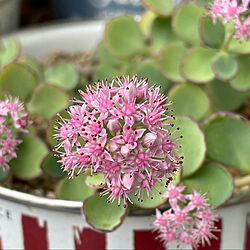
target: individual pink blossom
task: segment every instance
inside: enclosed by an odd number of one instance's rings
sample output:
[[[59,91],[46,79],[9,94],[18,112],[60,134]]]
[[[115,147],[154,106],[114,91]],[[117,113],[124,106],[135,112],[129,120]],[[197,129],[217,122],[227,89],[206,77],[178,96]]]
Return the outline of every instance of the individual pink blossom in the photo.
[[[194,189],[193,194],[183,194],[184,189],[185,191],[185,186],[175,186],[170,184],[167,192],[162,196],[169,199],[170,208],[161,214],[161,212],[156,208],[156,218],[154,224],[159,232],[159,237],[165,244],[169,244],[170,242],[175,241],[177,246],[181,243],[197,248],[200,244],[204,245],[206,242],[209,243],[211,238],[216,238],[213,233],[219,230],[215,226],[216,217],[211,206],[207,203],[207,199],[202,195],[195,190]]]
[[[27,118],[27,114],[23,107],[23,103],[17,98],[13,99],[11,98],[7,98],[0,102],[0,166],[5,170],[9,170],[9,164],[8,166],[9,161],[16,157],[16,153],[17,147],[21,142],[21,140],[17,139],[17,132],[28,132],[26,128],[30,123]]]
[[[145,189],[147,195],[153,195],[153,188],[159,191],[155,184],[160,181],[164,185],[168,184],[181,164],[183,157],[179,157],[177,153],[179,146],[177,143],[180,137],[174,135],[171,121],[174,117],[168,107],[171,103],[167,101],[167,97],[161,94],[159,87],[148,87],[147,79],[139,79],[135,76],[131,78],[127,77],[122,77],[114,79],[110,82],[107,81],[97,82],[87,88],[86,92],[79,91],[82,99],[78,100],[74,99],[74,104],[67,109],[70,118],[64,118],[59,115],[58,125],[55,127],[57,132],[55,136],[59,142],[55,149],[55,151],[59,157],[65,171],[69,171],[70,179],[89,169],[91,174],[100,173],[104,175],[103,183],[107,183],[101,195],[108,195],[108,202],[113,202],[117,197],[119,206],[122,200],[125,207],[131,193],[137,194],[138,200],[143,201],[143,194]]]
[[[250,21],[248,16],[244,21],[244,17],[240,15],[247,11],[250,0],[242,0],[240,5],[238,0],[215,0],[212,5],[210,9],[210,12],[214,23],[216,23],[217,17],[218,17],[222,18],[224,24],[230,21],[234,22],[233,23],[236,31],[233,37],[239,38],[244,37],[245,40],[249,40],[250,36],[250,29],[249,27]]]

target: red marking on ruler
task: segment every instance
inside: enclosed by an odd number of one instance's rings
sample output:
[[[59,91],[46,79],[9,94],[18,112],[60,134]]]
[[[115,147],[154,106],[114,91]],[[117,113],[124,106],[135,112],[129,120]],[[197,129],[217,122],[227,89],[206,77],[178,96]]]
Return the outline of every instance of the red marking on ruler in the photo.
[[[246,219],[246,225],[245,240],[245,249],[248,250],[250,249],[250,213],[248,213]]]
[[[78,250],[105,250],[106,248],[106,234],[97,232],[89,228],[85,228],[82,230],[81,230],[77,227],[75,226],[73,227],[74,231],[74,237],[75,249]]]
[[[1,236],[0,238],[0,250],[3,250]]]
[[[24,246],[25,250],[39,250],[43,249],[44,250],[48,250],[47,228],[47,222],[45,221],[44,225],[45,226],[41,227],[38,222],[38,218],[34,217],[31,217],[27,215],[22,215],[22,226],[23,232]]]
[[[164,250],[166,249],[163,243],[158,239],[155,238],[158,236],[158,232],[150,230],[134,230],[134,249],[137,250],[146,250],[150,249],[159,250]]]
[[[219,219],[215,224],[218,229],[220,229],[220,231],[212,233],[216,236],[216,239],[210,239],[210,245],[206,243],[204,246],[200,246],[195,250],[219,250],[221,245],[221,239],[222,229],[223,231],[222,226],[222,219]]]

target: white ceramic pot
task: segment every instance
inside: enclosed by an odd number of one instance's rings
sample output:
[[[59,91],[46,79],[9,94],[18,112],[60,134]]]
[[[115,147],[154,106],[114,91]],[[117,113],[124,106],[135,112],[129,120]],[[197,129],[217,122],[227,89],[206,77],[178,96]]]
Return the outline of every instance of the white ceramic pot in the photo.
[[[161,242],[155,239],[156,233],[152,232],[153,226],[153,217],[148,210],[142,217],[135,213],[128,217],[122,225],[114,232],[105,234],[93,231],[82,217],[80,210],[83,203],[77,202],[37,197],[33,195],[26,194],[0,187],[0,250],[15,249],[95,249],[120,249],[151,250],[156,249],[160,250],[165,249]],[[28,30],[15,34],[15,37],[21,42],[22,52],[23,55],[39,58],[45,57],[51,50],[61,50],[71,52],[87,50],[95,47],[103,35],[104,22],[89,22],[87,23],[77,23],[44,27],[43,28]],[[199,249],[250,249],[250,202],[246,195],[237,194],[231,201],[229,205],[219,210],[220,220],[217,225],[222,230],[217,233],[217,240],[213,240],[211,246],[207,246]],[[170,247],[167,249],[174,249]]]
[[[0,34],[3,34],[9,31],[15,30],[17,28],[19,20],[20,1],[21,0],[0,0]]]

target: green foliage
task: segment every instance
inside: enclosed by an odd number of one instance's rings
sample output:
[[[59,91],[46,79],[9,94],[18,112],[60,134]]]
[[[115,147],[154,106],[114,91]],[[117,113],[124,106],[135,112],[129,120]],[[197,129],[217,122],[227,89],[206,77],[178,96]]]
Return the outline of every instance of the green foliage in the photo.
[[[117,202],[109,203],[107,203],[106,197],[102,197],[101,198],[99,194],[95,194],[97,195],[92,196],[84,201],[82,211],[88,224],[89,224],[97,230],[107,232],[113,231],[114,230],[121,225],[126,216],[128,211],[127,209],[123,207],[123,202],[120,207],[119,205],[118,207]]]
[[[86,180],[86,184],[91,187],[98,188],[100,188],[104,186],[105,184],[104,175],[102,174],[95,174],[92,176],[87,176]]]
[[[4,170],[0,165],[0,183],[1,183],[5,182],[8,178],[10,174],[10,171],[8,170]]]
[[[222,204],[232,196],[233,190],[233,182],[232,177],[228,171],[223,167],[218,164],[214,163],[205,163],[199,170],[189,177],[184,179],[183,182],[187,187],[186,192],[191,193],[194,189],[202,193],[206,193],[206,197],[209,198],[209,203],[214,206],[218,206]]]
[[[142,3],[151,10],[157,14],[163,16],[167,16],[171,15],[174,9],[174,0],[156,0],[158,1],[152,0],[142,0]]]
[[[233,167],[245,173],[250,174],[250,156],[249,152],[250,144],[250,123],[238,115],[225,113],[221,113],[210,117],[204,126],[204,131],[206,136],[207,144],[207,153],[210,158],[217,161],[229,166]]]

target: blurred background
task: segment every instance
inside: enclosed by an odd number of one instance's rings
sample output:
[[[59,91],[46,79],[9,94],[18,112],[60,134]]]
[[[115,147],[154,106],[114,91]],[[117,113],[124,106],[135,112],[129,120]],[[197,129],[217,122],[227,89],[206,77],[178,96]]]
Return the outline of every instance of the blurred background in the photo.
[[[0,0],[0,34],[4,34],[18,29],[41,24],[42,23],[78,20],[107,19],[111,17],[126,13],[133,15],[142,13],[144,9],[139,0]]]

